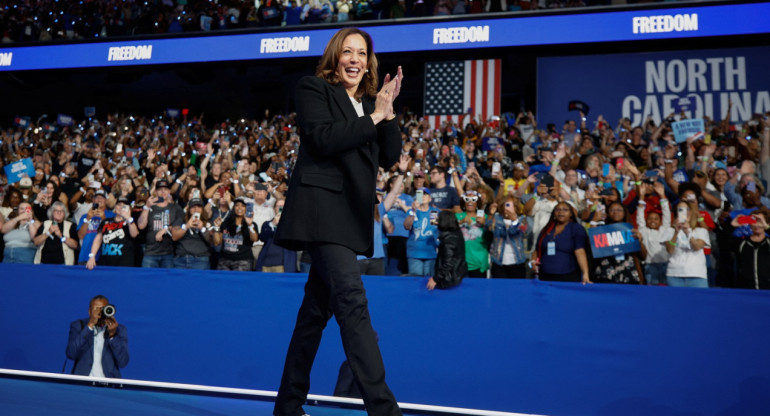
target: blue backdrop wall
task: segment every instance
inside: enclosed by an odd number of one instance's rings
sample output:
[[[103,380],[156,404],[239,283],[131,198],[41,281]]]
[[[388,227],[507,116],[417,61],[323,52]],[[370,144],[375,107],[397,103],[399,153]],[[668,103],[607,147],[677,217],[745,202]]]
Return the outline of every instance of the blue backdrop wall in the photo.
[[[552,415],[621,414],[691,415],[770,414],[770,293],[752,291],[607,285],[551,284],[545,282],[466,279],[461,286],[452,290],[427,292],[422,278],[365,277],[373,322],[379,336],[390,385],[399,401]],[[123,373],[126,378],[272,390],[278,387],[284,356],[305,282],[303,275],[106,268],[88,271],[81,267],[0,265],[0,368],[61,372],[70,321],[86,317],[90,297],[104,293],[117,308],[117,320],[128,327],[131,361]],[[332,321],[327,328],[313,372],[311,393],[331,395],[343,355],[336,324]]]

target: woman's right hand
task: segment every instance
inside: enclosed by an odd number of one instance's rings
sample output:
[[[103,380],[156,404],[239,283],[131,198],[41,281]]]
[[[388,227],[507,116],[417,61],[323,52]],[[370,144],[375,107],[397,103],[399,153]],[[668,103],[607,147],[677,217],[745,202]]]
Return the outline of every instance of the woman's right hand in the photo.
[[[380,123],[380,122],[389,118],[393,113],[393,104],[392,91],[393,87],[387,84],[377,93],[375,104],[375,111],[371,115],[373,121],[375,125]]]
[[[87,261],[86,268],[89,270],[93,270],[96,264],[95,258],[93,257],[92,257]]]

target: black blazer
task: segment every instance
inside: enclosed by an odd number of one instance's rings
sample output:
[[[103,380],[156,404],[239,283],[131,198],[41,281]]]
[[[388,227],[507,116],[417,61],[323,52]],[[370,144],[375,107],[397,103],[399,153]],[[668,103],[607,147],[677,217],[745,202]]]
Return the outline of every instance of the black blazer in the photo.
[[[301,143],[296,164],[292,173],[284,208],[275,238],[280,246],[293,250],[303,250],[308,243],[325,242],[343,245],[359,254],[370,255],[373,251],[373,230],[376,178],[379,166],[389,169],[397,162],[400,155],[402,141],[397,120],[383,121],[376,126],[368,115],[374,111],[374,100],[363,97],[364,117],[359,117],[342,84],[331,85],[319,77],[304,77],[297,84],[295,95]]]
[[[454,230],[452,231],[442,231],[439,236],[439,245],[437,258],[435,264],[435,272],[433,278],[436,283],[438,288],[443,289],[458,285],[468,272],[466,260],[465,243],[463,235],[460,230]]]

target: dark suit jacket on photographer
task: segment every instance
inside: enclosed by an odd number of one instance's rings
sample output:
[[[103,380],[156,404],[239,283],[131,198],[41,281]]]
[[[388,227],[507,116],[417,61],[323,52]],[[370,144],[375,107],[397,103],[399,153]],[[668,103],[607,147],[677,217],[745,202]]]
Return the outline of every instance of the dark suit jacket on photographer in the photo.
[[[75,362],[72,370],[72,374],[89,376],[92,368],[94,356],[94,331],[88,327],[88,318],[72,322],[70,326],[68,344],[66,350],[66,355]],[[103,334],[105,338],[101,363],[106,378],[121,378],[120,368],[124,368],[128,363],[129,359],[127,330],[124,325],[119,324],[118,329],[114,337],[110,338],[106,329]]]
[[[302,250],[308,242],[326,242],[346,246],[359,254],[370,255],[373,251],[373,207],[376,203],[375,181],[379,166],[389,168],[398,161],[401,149],[401,139],[397,120],[383,121],[376,126],[370,117],[358,116],[345,89],[341,84],[331,85],[319,77],[304,77],[299,82],[295,98],[301,137],[298,159],[291,180],[282,217],[277,230],[275,239],[280,246],[293,250]],[[365,115],[374,112],[374,100],[364,97],[362,102]]]

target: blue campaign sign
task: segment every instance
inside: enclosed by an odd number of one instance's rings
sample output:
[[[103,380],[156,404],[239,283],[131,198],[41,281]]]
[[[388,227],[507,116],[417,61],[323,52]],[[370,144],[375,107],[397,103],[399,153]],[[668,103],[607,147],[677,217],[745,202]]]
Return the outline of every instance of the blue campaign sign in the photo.
[[[632,10],[566,14],[542,13],[519,13],[496,19],[472,20],[433,20],[426,22],[407,24],[376,23],[364,28],[372,35],[377,53],[388,53],[561,44],[607,42],[759,34],[770,33],[770,4],[765,3],[718,5],[696,4],[691,7],[646,7]],[[328,29],[268,32],[235,35],[218,35],[121,42],[106,41],[60,45],[5,47],[0,49],[0,71],[204,62],[319,56],[336,30]],[[591,28],[579,31],[574,28]]]
[[[703,119],[689,119],[671,123],[671,127],[675,137],[676,143],[686,142],[687,138],[695,136],[695,139],[703,138],[705,133],[705,124]]]
[[[632,236],[632,225],[628,223],[616,223],[613,224],[590,228],[588,231],[593,257],[599,258],[636,252],[640,251],[640,242]]]
[[[678,51],[651,53],[600,55],[545,58],[538,59],[537,89],[538,99],[538,125],[553,122],[560,126],[566,120],[574,120],[579,116],[566,110],[566,104],[576,96],[592,104],[592,114],[602,114],[614,128],[621,117],[628,117],[634,125],[641,125],[651,115],[657,124],[676,111],[676,104],[681,103],[684,96],[695,102],[694,106],[685,112],[686,117],[702,119],[706,116],[720,121],[727,112],[729,101],[733,103],[730,122],[745,123],[755,114],[770,111],[770,79],[767,75],[767,69],[770,65],[770,47],[743,48]],[[588,128],[593,129],[593,125],[589,122]]]
[[[57,124],[64,126],[70,126],[74,124],[74,121],[72,116],[63,114],[58,114],[57,119]]]
[[[26,158],[19,161],[5,166],[4,168],[7,179],[9,184],[19,182],[24,176],[33,177],[35,176],[35,169],[32,161],[30,158]]]

